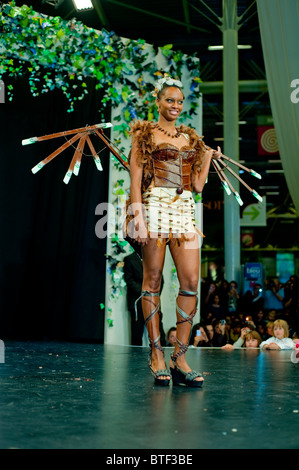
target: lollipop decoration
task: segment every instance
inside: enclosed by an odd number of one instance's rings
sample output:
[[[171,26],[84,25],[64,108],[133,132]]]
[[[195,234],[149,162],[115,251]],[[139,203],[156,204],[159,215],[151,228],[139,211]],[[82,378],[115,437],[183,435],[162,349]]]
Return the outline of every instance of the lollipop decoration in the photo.
[[[72,175],[78,175],[85,144],[87,143],[95,162],[96,166],[99,171],[103,171],[101,161],[90,139],[90,134],[96,134],[99,138],[127,170],[130,168],[126,160],[119,154],[114,145],[103,133],[103,129],[112,127],[112,123],[103,123],[90,126],[60,132],[39,137],[34,137],[22,140],[22,145],[27,145],[43,141],[60,137],[65,137],[74,134],[72,138],[68,140],[56,150],[47,157],[41,161],[31,170],[34,175],[59,154],[79,140],[79,142],[76,149],[67,172],[63,180],[65,184],[68,184]]]
[[[223,161],[223,159],[235,165],[259,179],[261,179],[261,175],[255,171],[226,156],[221,153],[221,156],[216,158],[212,158],[212,163],[216,171],[227,194],[230,195],[232,192],[239,205],[242,206],[243,202],[238,192],[234,188],[230,181],[225,174],[224,169],[230,172],[239,182],[245,186],[253,196],[261,202],[263,201],[263,198],[253,189],[234,171]],[[206,150],[212,150],[210,147],[206,146]]]
[[[47,157],[41,161],[31,170],[34,175],[59,154],[79,140],[78,144],[71,162],[63,181],[66,185],[70,180],[72,174],[78,175],[85,144],[87,143],[93,157],[98,170],[102,171],[101,161],[91,141],[90,136],[92,134],[97,136],[117,159],[126,170],[129,171],[129,165],[125,158],[119,153],[119,149],[112,143],[104,133],[103,129],[112,127],[112,123],[102,123],[91,126],[60,132],[39,137],[33,137],[22,141],[22,145],[26,145],[59,137],[74,136],[68,140],[56,150]],[[239,194],[235,189],[231,182],[226,175],[224,170],[226,170],[232,175],[256,198],[261,202],[264,199],[253,189],[234,171],[229,167],[226,161],[235,165],[259,179],[261,179],[261,175],[236,161],[222,154],[220,156],[214,149],[214,155],[211,161],[216,172],[220,179],[222,185],[228,195],[233,194],[239,205],[242,206],[243,202]],[[207,150],[213,150],[206,145]]]

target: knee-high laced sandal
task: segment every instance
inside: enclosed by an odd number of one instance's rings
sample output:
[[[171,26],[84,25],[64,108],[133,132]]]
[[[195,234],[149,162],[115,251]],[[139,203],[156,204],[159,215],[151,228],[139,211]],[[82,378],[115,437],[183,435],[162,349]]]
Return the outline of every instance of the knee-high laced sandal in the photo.
[[[170,379],[164,377],[170,377],[170,372],[166,369],[159,369],[156,371],[153,369],[151,364],[152,360],[152,351],[153,347],[161,351],[164,357],[164,351],[160,344],[160,334],[154,339],[150,338],[150,332],[149,334],[150,347],[149,360],[149,366],[152,373],[155,379],[155,384],[161,386],[168,386],[170,382]],[[149,331],[148,324],[153,318],[157,313],[160,317],[160,300],[156,306],[151,299],[146,299],[154,305],[154,309],[150,313],[145,319],[145,325]],[[135,308],[138,300],[143,297],[160,297],[160,292],[152,292],[143,290],[140,297],[136,300],[135,304]]]
[[[181,356],[187,352],[189,346],[189,342],[191,331],[191,327],[188,339],[185,345],[178,337],[178,331],[176,341],[179,347],[179,351],[171,356],[173,367],[169,367],[172,375],[173,385],[184,385],[188,387],[197,388],[201,388],[203,384],[203,380],[194,380],[198,377],[202,377],[202,374],[193,370],[187,372],[178,367],[176,363],[177,358]],[[180,308],[177,302],[177,311],[181,318],[182,319],[177,321],[177,325],[187,322],[192,326],[193,322],[193,318],[197,310],[198,299],[197,296],[197,292],[184,291],[180,289],[179,291],[179,295],[186,296],[196,296],[197,300],[196,302],[196,306],[190,315],[189,315]]]

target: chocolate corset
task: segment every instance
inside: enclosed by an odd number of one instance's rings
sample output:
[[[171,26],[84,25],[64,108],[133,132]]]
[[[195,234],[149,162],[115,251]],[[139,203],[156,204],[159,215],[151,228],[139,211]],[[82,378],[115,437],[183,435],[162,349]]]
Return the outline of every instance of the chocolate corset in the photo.
[[[180,194],[185,190],[192,191],[191,174],[192,166],[195,160],[196,150],[191,149],[181,150],[172,147],[170,148],[155,149],[152,153],[154,176],[154,185],[158,187],[177,188],[177,193]]]

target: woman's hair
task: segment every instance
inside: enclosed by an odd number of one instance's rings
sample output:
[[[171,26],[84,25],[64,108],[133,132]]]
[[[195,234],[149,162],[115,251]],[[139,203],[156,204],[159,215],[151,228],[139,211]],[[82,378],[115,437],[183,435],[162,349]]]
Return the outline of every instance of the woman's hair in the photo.
[[[289,337],[289,328],[288,324],[285,320],[279,319],[278,319],[274,321],[273,326],[273,336],[274,334],[274,328],[278,326],[283,328],[284,330],[284,337]]]
[[[257,331],[253,330],[251,331],[250,331],[245,335],[245,339],[244,344],[245,344],[247,339],[255,339],[259,342],[258,343],[259,346],[262,341],[262,339],[260,335]]]
[[[166,73],[163,78],[159,79],[156,83],[154,91],[153,90],[152,95],[160,99],[163,93],[166,88],[175,87],[179,89],[182,93],[184,97],[182,88],[183,88],[182,82],[180,80],[174,79],[169,76]]]

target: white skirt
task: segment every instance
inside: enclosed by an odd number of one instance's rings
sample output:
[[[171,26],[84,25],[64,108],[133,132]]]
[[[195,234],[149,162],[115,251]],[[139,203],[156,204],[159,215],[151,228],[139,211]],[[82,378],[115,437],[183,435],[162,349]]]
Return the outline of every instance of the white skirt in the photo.
[[[195,219],[195,205],[191,191],[184,190],[182,194],[177,194],[176,188],[154,187],[149,187],[143,194],[143,201],[146,214],[148,232],[153,235],[157,234],[163,237],[169,237],[170,233],[174,237],[179,237],[183,234],[192,233],[201,233],[196,226]]]

